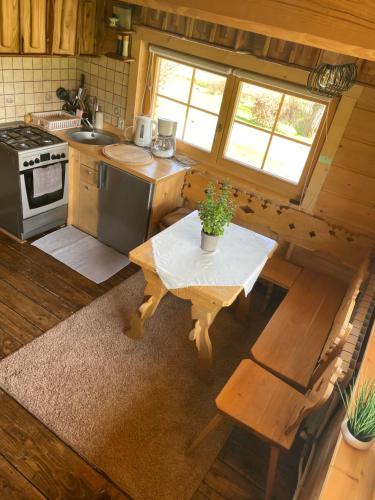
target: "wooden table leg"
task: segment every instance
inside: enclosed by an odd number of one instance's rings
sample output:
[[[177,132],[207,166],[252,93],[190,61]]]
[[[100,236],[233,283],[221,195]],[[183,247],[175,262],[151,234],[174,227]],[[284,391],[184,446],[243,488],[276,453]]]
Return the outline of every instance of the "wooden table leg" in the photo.
[[[208,383],[213,383],[212,364],[212,346],[209,334],[209,329],[221,307],[214,303],[211,303],[194,299],[192,299],[192,317],[195,322],[194,327],[189,334],[189,338],[191,341],[195,341],[198,352],[198,365],[199,375],[202,380]]]
[[[158,276],[154,273],[147,270],[143,270],[145,281],[146,279],[146,286],[144,292],[144,297],[149,297],[139,308],[137,312],[133,314],[130,320],[130,327],[123,330],[128,337],[133,339],[142,337],[144,333],[144,322],[153,315],[157,308],[161,300],[168,291]]]
[[[251,304],[253,297],[251,292],[248,296],[244,296],[244,292],[242,292],[238,297],[238,302],[235,309],[234,316],[236,320],[242,323],[245,323],[248,317],[249,312]]]

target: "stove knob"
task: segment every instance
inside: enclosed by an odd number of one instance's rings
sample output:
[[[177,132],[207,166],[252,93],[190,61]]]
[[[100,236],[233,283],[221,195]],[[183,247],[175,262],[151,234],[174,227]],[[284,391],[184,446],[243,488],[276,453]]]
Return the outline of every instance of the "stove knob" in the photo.
[[[65,158],[66,154],[65,156],[65,153],[61,153],[61,158]]]
[[[56,159],[56,157],[57,156],[53,155],[51,157],[52,160]]]
[[[29,167],[29,162],[25,161],[23,164],[23,166],[27,167],[28,165]]]
[[[37,164],[41,161],[37,158],[35,160],[36,165]]]
[[[34,165],[34,161],[32,159],[29,163],[30,166]]]
[[[57,154],[56,157],[56,159],[60,159],[61,155],[59,154]]]

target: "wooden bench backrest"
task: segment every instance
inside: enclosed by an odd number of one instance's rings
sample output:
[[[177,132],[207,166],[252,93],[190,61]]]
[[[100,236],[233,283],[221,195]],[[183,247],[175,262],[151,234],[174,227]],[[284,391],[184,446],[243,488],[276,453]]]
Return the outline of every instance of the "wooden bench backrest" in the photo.
[[[370,258],[369,253],[361,265],[353,279],[349,285],[336,316],[326,343],[322,352],[321,359],[325,357],[327,353],[332,350],[337,338],[340,338],[342,344],[342,339],[347,335],[348,327],[356,302],[359,293],[362,285],[366,278],[368,273]]]
[[[302,421],[306,418],[308,414],[322,406],[330,397],[334,388],[336,382],[342,373],[342,358],[338,357],[332,360],[310,390],[306,394],[303,405],[299,408],[296,408],[295,414],[293,414],[285,431],[287,434],[300,425]]]
[[[373,246],[373,241],[362,234],[355,234],[342,227],[335,226],[322,219],[304,212],[289,205],[285,205],[270,198],[266,198],[256,191],[250,193],[247,189],[234,187],[232,191],[238,207],[235,216],[237,222],[251,229],[261,232],[266,231],[266,235],[278,240],[282,240],[293,243],[309,250],[316,251],[333,256],[342,263],[356,269],[360,266],[368,252]],[[204,197],[207,184],[211,181],[222,183],[224,179],[220,179],[203,170],[193,169],[186,174],[182,195],[187,206],[194,208],[197,202],[201,201]]]

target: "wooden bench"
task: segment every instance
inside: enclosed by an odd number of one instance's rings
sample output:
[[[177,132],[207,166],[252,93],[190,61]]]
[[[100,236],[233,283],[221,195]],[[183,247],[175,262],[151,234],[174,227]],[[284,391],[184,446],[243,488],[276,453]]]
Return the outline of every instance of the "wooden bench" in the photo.
[[[345,283],[330,276],[320,274],[305,268],[299,275],[288,292],[286,296],[251,349],[251,355],[256,362],[281,378],[300,388],[306,389],[312,384],[334,356],[340,355],[344,343],[350,331],[349,322],[361,284],[367,274],[368,262],[366,258],[349,286]]]

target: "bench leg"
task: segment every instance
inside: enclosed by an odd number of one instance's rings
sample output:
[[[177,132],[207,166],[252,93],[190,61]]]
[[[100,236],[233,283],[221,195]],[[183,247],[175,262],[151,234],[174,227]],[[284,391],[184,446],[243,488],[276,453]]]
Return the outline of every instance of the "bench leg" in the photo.
[[[130,320],[130,327],[124,329],[124,332],[128,337],[133,339],[142,337],[144,333],[144,322],[153,315],[157,308],[162,298],[166,295],[168,291],[157,275],[154,273],[149,271],[143,270],[146,282],[146,286],[144,292],[144,297],[149,297],[139,308],[137,312],[133,314]]]
[[[265,494],[265,500],[270,500],[272,495],[273,488],[276,475],[279,455],[279,450],[276,446],[271,446],[269,462],[267,477],[266,489]]]
[[[224,419],[224,416],[218,413],[213,417],[213,418],[192,442],[186,451],[186,454],[189,454],[200,445],[207,436],[216,429],[219,425],[223,423]]]

